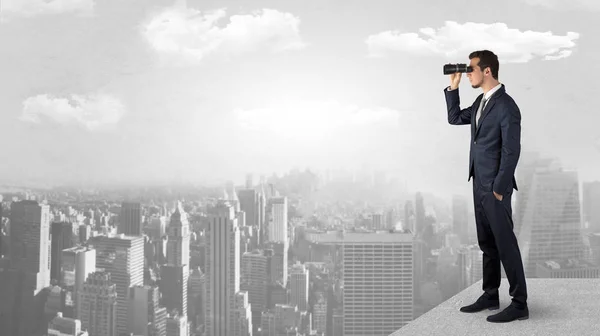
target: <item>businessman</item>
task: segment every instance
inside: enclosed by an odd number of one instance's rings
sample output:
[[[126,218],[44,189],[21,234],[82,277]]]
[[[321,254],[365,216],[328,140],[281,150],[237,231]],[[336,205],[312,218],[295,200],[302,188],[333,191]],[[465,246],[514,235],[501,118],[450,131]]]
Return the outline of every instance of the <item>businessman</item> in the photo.
[[[501,312],[487,317],[488,322],[507,322],[527,319],[529,315],[527,303],[527,288],[521,255],[513,227],[511,201],[513,190],[518,190],[514,175],[520,155],[521,119],[520,110],[515,102],[506,92],[505,86],[498,81],[499,62],[497,56],[489,50],[473,51],[469,56],[473,71],[466,74],[472,87],[483,89],[483,94],[479,95],[471,106],[461,109],[458,89],[462,73],[450,74],[451,85],[444,89],[448,113],[448,122],[452,125],[471,125],[471,132],[469,172],[468,182],[473,178],[473,194],[478,244],[483,253],[483,293],[473,304],[462,307],[460,311],[468,313],[478,312],[487,309],[492,310],[499,309],[499,295],[498,290],[501,283],[501,264],[503,265],[510,286],[509,293],[512,298],[511,304]]]

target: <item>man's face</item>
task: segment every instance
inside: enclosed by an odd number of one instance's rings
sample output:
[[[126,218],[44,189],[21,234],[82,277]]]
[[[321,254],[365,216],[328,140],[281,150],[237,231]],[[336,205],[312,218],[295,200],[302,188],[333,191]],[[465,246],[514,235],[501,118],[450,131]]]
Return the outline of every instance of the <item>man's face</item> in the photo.
[[[469,73],[467,73],[467,77],[468,77],[471,84],[472,88],[479,88],[483,83],[484,76],[482,70],[478,67],[479,61],[479,57],[474,58],[470,60],[470,65],[473,69],[473,71]]]

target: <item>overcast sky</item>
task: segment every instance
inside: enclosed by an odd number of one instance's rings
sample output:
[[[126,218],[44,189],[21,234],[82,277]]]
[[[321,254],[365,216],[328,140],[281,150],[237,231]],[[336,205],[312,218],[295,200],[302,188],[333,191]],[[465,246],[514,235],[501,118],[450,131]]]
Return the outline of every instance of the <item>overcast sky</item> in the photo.
[[[469,127],[448,125],[443,91],[450,79],[442,74],[443,63],[467,62],[470,51],[489,48],[500,56],[500,80],[522,110],[523,148],[559,157],[569,167],[578,169],[583,180],[600,179],[600,118],[591,98],[598,94],[597,76],[600,71],[599,1],[509,0],[486,5],[479,1],[462,0],[403,1],[309,0],[278,1],[56,0],[2,0],[0,31],[0,139],[4,145],[0,174],[5,180],[47,178],[57,182],[86,180],[99,182],[168,180],[177,175],[189,180],[230,179],[241,182],[246,172],[266,173],[284,171],[296,166],[357,168],[365,164],[405,176],[410,185],[427,190],[467,190]],[[464,77],[460,89],[463,108],[471,104],[478,94]]]

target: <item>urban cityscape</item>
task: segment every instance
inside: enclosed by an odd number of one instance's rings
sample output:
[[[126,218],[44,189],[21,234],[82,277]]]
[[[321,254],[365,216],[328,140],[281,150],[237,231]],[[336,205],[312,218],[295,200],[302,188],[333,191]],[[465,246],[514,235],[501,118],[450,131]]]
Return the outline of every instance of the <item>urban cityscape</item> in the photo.
[[[0,165],[0,336],[320,336],[587,335],[600,327],[596,314],[600,292],[600,125],[590,74],[599,73],[598,2],[586,1],[505,0],[492,7],[475,0],[392,1],[148,0],[0,0],[0,142],[4,143]],[[464,314],[461,307],[481,294],[484,266],[490,255],[482,252],[481,216],[467,169],[474,144],[465,115],[451,117],[450,109],[465,108],[489,88],[464,79],[457,84],[442,71],[443,66],[469,63],[471,51],[492,49],[500,63],[498,82],[519,111],[519,124],[502,136],[489,115],[479,134],[497,134],[479,159],[489,156],[489,174],[509,164],[500,151],[518,153],[515,181],[519,188],[500,205],[505,229],[511,225],[517,239],[528,289],[531,319],[491,325],[482,314]],[[506,306],[506,272],[503,267],[499,304]],[[509,183],[511,172],[498,179]]]
[[[237,186],[231,182],[221,187],[109,191],[57,189],[3,192],[0,246],[0,323],[4,335],[126,335],[185,336],[232,335],[388,335],[478,281],[482,275],[482,253],[478,246],[469,199],[458,195],[449,202],[438,201],[432,195],[403,192],[397,180],[390,180],[385,173],[332,171],[319,173],[294,169],[282,177],[261,175],[258,181],[249,173],[245,185]],[[600,278],[600,211],[600,182],[585,183],[580,191],[577,172],[563,170],[559,162],[527,152],[520,167],[518,183],[523,190],[515,200],[514,225],[523,253],[527,278]]]

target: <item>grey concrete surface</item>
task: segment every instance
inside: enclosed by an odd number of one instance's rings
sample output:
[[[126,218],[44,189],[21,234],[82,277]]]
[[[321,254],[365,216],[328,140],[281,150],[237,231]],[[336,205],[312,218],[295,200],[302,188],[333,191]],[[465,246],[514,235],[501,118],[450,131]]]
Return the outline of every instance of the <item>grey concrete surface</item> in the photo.
[[[535,336],[585,336],[600,335],[600,279],[527,279],[529,316],[528,320],[505,323],[491,323],[486,321],[487,316],[499,312],[511,303],[511,299],[508,293],[508,283],[506,279],[502,279],[500,290],[500,310],[491,311],[487,310],[477,313],[463,313],[459,311],[459,307],[473,303],[482,293],[481,280],[416,319],[389,336],[448,336],[461,335],[502,336],[507,335],[516,336],[520,335]]]

